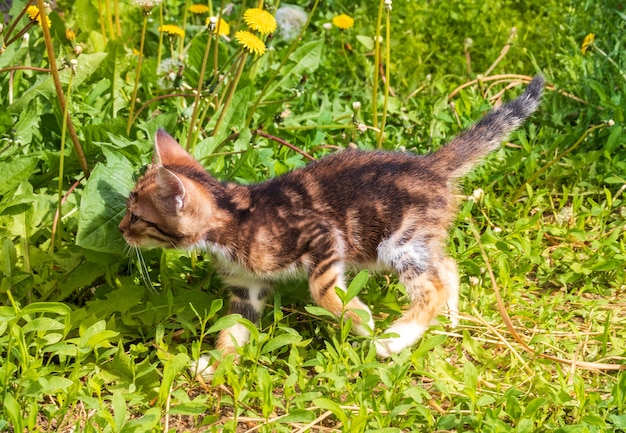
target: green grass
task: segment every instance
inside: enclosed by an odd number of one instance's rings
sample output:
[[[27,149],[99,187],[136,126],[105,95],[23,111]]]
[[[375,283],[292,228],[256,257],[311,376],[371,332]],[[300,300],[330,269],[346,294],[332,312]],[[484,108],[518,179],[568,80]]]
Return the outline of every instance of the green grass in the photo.
[[[59,70],[57,84],[45,69],[50,65],[41,26],[30,27],[28,40],[14,38],[30,21],[26,15],[7,33],[27,1],[18,0],[3,14],[6,24],[0,34],[6,47],[0,59],[0,273],[0,431],[123,432],[158,431],[298,432],[345,431],[353,432],[466,431],[497,432],[626,432],[626,358],[626,140],[623,135],[626,85],[626,15],[614,1],[499,1],[394,2],[390,17],[389,61],[385,60],[386,37],[380,45],[383,79],[373,88],[378,5],[370,2],[319,2],[300,41],[292,45],[278,34],[267,43],[272,48],[262,57],[248,56],[237,79],[240,57],[234,31],[243,28],[239,4],[227,18],[233,29],[230,40],[213,41],[202,73],[208,37],[201,18],[185,12],[185,1],[164,0],[164,23],[186,26],[182,76],[175,67],[170,82],[157,73],[158,61],[181,53],[180,41],[159,37],[160,8],[154,10],[148,21],[141,70],[137,73],[143,16],[128,0],[59,0],[51,14],[50,42]],[[143,165],[150,161],[153,134],[159,126],[171,132],[220,178],[254,183],[307,164],[303,151],[316,158],[354,142],[361,148],[376,148],[385,105],[387,109],[382,147],[424,153],[437,148],[481,116],[498,99],[512,99],[523,87],[511,74],[530,76],[542,72],[549,84],[539,111],[503,147],[463,180],[458,221],[451,230],[450,254],[458,260],[461,277],[461,325],[451,330],[443,317],[414,348],[384,361],[376,359],[373,345],[311,304],[304,281],[281,284],[258,329],[249,323],[254,339],[240,350],[240,361],[223,360],[212,384],[202,385],[186,371],[190,360],[212,352],[216,332],[238,319],[224,316],[226,294],[207,254],[145,250],[143,263],[130,256],[117,229],[127,194]],[[373,309],[380,329],[389,324],[407,303],[406,294],[393,275],[358,275],[352,286]],[[342,12],[355,17],[355,26],[343,32],[323,25]],[[65,128],[58,90],[62,88],[73,128]],[[596,40],[582,52],[582,42],[592,32]],[[69,27],[78,35],[72,43],[64,35]],[[315,2],[297,1],[310,13]],[[130,103],[138,75],[137,103]],[[386,36],[384,13],[379,34]],[[238,83],[229,101],[229,85]],[[67,66],[77,59],[76,73]],[[299,153],[274,138],[289,142]]]

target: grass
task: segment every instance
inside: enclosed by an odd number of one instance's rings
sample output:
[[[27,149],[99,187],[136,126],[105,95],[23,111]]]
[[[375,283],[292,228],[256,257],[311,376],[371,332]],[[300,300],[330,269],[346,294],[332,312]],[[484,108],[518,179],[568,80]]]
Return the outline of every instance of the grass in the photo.
[[[190,13],[185,2],[166,0],[147,17],[128,0],[57,0],[48,31],[21,13],[29,2],[16,0],[4,11],[0,74],[0,234],[0,431],[44,431],[407,432],[411,431],[558,432],[626,431],[626,233],[626,141],[623,134],[626,82],[624,49],[626,18],[620,4],[607,0],[592,2],[565,1],[395,2],[390,13],[373,2],[297,2],[309,16],[300,41],[277,34],[264,40],[269,48],[263,56],[247,55],[231,36],[245,27],[240,5],[224,16],[232,28],[230,39],[208,36],[204,17]],[[135,177],[151,157],[151,138],[159,126],[170,131],[221,179],[255,182],[281,174],[352,143],[362,148],[408,149],[422,154],[437,148],[481,116],[490,106],[520,93],[523,82],[539,71],[549,82],[541,107],[523,129],[463,181],[458,221],[452,229],[449,249],[461,270],[461,325],[451,330],[443,316],[414,348],[387,360],[378,360],[369,338],[351,336],[348,328],[311,304],[303,281],[281,284],[258,329],[248,322],[254,339],[240,350],[240,361],[223,360],[212,384],[200,383],[186,371],[190,360],[212,352],[214,335],[238,318],[224,316],[226,292],[204,252],[145,251],[142,261],[130,256],[116,228]],[[406,294],[393,275],[353,274],[352,288],[373,308],[379,328],[391,322],[406,304]],[[354,26],[346,30],[323,26],[342,12],[355,18]],[[184,40],[158,33],[160,24],[175,24],[186,30]],[[174,54],[168,70],[157,66]],[[220,2],[208,3],[217,16]],[[376,57],[376,34],[383,35]]]

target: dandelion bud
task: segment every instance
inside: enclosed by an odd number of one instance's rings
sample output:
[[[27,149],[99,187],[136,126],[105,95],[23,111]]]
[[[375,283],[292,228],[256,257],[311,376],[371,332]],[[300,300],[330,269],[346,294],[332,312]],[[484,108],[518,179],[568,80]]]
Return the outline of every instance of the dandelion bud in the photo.
[[[30,37],[29,33],[25,33],[22,38],[23,38],[23,42],[26,44],[28,44]]]
[[[497,234],[502,232],[502,228],[497,226],[496,225],[493,229],[493,232]]]
[[[357,123],[356,126],[357,130],[361,133],[365,133],[367,130],[367,126],[365,124],[361,123]]]
[[[332,28],[332,23],[328,22],[326,22],[323,24],[323,28],[326,30],[331,30]]]
[[[77,59],[71,59],[69,63],[70,63],[70,66],[73,72],[75,73],[77,69],[77,65],[78,63]]]
[[[354,111],[358,111],[361,107],[361,103],[358,101],[354,101],[352,105]]]
[[[392,9],[392,0],[385,0],[384,3],[385,9],[389,11],[393,10]]]
[[[479,278],[475,276],[470,276],[469,278],[469,282],[470,286],[478,286],[480,282]]]
[[[80,55],[82,53],[83,49],[81,45],[77,45],[73,47],[73,50],[76,55]]]
[[[607,125],[610,127],[614,126],[615,123],[613,119],[610,119],[607,121]]]

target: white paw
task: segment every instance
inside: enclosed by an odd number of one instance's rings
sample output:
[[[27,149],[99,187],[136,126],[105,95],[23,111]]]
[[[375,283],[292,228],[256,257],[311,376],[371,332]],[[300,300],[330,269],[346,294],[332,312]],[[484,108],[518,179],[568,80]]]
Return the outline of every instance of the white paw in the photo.
[[[414,345],[427,329],[423,327],[412,323],[395,323],[385,331],[385,334],[399,334],[395,337],[384,338],[375,342],[378,357],[388,357],[392,354],[398,353],[407,347]]]
[[[194,377],[201,376],[204,380],[211,380],[215,372],[215,367],[211,363],[211,358],[206,355],[201,355],[198,360],[192,360],[190,364],[189,369],[190,374]]]

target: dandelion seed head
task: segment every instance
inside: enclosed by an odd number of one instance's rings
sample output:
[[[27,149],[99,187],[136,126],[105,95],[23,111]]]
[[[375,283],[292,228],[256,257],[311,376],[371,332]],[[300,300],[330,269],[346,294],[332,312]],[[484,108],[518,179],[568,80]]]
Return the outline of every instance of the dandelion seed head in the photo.
[[[283,4],[276,12],[275,19],[277,23],[280,33],[285,40],[290,41],[294,40],[298,36],[308,17],[304,9],[298,6]]]
[[[246,24],[250,29],[258,32],[263,35],[274,33],[277,27],[277,23],[275,18],[270,13],[263,9],[259,8],[251,8],[244,11],[243,17]]]
[[[150,14],[152,10],[153,9],[159,5],[163,1],[161,0],[132,0],[132,4],[135,6],[139,7],[145,14]]]
[[[161,88],[171,88],[172,86],[178,78],[181,70],[184,64],[179,60],[174,58],[167,58],[162,61],[157,68],[158,84]]]

